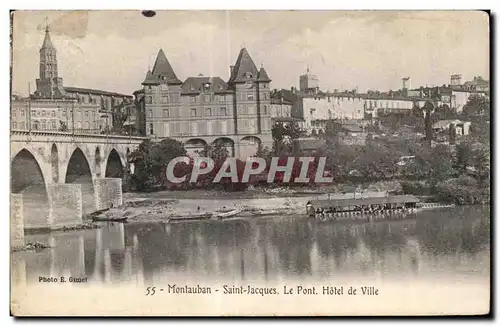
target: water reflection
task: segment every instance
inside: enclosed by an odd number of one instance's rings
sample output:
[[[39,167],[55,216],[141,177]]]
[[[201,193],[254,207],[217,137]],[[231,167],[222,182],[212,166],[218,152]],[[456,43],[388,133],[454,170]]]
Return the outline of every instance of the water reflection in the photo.
[[[78,232],[28,236],[28,241],[39,241],[50,244],[54,247],[37,253],[32,252],[14,253],[13,258],[13,279],[37,281],[40,276],[88,277],[90,281],[109,283],[139,283],[169,280],[252,281],[294,279],[322,279],[339,275],[349,277],[371,276],[390,277],[409,275],[433,275],[440,272],[452,275],[463,272],[489,275],[489,255],[490,221],[488,208],[469,207],[426,212],[409,221],[345,224],[315,223],[301,217],[285,217],[243,221],[184,223],[174,224],[150,223],[110,224],[101,229]]]

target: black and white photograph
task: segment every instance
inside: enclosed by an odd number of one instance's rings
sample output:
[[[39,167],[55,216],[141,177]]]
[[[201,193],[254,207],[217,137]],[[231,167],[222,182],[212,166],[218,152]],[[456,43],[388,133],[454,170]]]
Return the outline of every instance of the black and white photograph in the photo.
[[[11,10],[10,15],[10,311],[13,316],[418,316],[486,315],[490,313],[491,228],[490,11],[472,10]]]

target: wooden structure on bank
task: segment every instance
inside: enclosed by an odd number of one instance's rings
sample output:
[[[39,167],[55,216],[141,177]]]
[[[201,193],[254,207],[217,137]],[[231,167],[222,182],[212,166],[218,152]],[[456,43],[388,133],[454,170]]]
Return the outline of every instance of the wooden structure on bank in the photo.
[[[392,216],[397,213],[402,217],[407,213],[414,213],[418,207],[419,199],[416,197],[408,195],[397,196],[377,197],[358,199],[345,199],[323,200],[317,200],[309,201],[306,206],[307,213],[309,217],[324,221],[329,220],[362,219],[371,220],[376,216],[380,219],[385,219],[384,217]]]

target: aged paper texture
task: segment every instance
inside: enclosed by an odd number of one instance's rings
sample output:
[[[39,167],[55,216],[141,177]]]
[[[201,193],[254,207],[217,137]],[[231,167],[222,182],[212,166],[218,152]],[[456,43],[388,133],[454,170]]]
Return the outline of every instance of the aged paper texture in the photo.
[[[10,219],[11,313],[16,316],[335,316],[478,315],[490,312],[490,42],[488,13],[480,11],[123,11],[14,11],[11,16]]]

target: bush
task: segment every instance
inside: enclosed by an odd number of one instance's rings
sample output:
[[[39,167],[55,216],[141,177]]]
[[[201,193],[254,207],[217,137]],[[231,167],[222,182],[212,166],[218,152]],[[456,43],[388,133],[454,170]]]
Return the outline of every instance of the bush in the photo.
[[[401,182],[402,192],[406,194],[421,195],[431,195],[432,191],[431,186],[424,182],[420,181],[405,181]]]
[[[474,179],[467,177],[460,177],[458,178],[450,179],[442,183],[435,186],[435,192],[438,199],[447,202],[452,202],[459,205],[468,205],[481,204],[489,202],[489,188],[479,188],[476,181]]]

